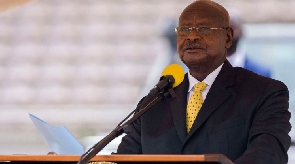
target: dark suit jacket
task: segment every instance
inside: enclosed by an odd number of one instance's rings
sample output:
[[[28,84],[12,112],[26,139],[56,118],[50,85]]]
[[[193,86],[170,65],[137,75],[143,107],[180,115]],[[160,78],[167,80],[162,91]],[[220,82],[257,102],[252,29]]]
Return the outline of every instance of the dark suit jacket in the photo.
[[[174,88],[177,95],[176,99],[172,101],[161,101],[147,111],[140,119],[129,126],[129,131],[122,141],[118,148],[117,153],[122,154],[213,154],[223,154],[233,161],[237,164],[282,164],[287,163],[288,158],[287,153],[291,140],[288,134],[291,128],[289,121],[290,117],[290,113],[288,110],[288,101],[289,97],[287,87],[281,82],[255,74],[242,68],[234,68],[226,61],[212,86],[195,121],[189,134],[186,133],[186,124],[185,117],[187,101],[187,95],[189,83],[186,75],[184,81],[178,86]],[[148,95],[139,104],[139,110],[154,98]]]

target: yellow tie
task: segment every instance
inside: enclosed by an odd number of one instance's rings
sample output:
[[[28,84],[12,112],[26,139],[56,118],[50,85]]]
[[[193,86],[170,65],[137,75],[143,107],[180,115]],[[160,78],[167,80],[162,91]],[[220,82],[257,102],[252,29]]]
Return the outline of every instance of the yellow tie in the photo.
[[[203,82],[200,82],[194,85],[194,92],[191,96],[189,100],[187,105],[186,116],[187,132],[189,132],[194,122],[201,107],[203,103],[202,94],[203,90],[206,88],[207,84]]]

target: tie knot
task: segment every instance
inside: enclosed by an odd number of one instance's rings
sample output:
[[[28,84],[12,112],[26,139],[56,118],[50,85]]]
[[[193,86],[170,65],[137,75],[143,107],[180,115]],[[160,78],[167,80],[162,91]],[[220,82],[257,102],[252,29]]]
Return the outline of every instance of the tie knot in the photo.
[[[195,93],[196,91],[203,92],[207,85],[206,83],[202,82],[198,82],[198,83],[194,85],[194,89]]]

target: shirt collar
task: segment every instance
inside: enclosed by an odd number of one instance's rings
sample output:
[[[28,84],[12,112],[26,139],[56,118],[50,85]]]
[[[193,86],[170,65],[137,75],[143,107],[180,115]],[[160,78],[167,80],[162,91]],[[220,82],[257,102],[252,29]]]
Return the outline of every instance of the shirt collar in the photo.
[[[209,74],[203,81],[204,82],[207,84],[207,88],[211,88],[211,87],[217,76],[221,70],[222,66],[223,66],[223,62],[219,67]],[[188,72],[188,76],[189,84],[188,92],[189,92],[193,89],[194,85],[198,83],[199,81],[193,77],[190,73],[191,72]]]

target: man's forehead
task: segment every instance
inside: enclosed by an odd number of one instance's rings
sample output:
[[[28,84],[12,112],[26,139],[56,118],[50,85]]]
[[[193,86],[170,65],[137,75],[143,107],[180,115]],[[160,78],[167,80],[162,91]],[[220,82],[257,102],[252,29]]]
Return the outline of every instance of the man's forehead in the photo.
[[[193,16],[191,17],[189,18],[191,19],[184,19],[180,21],[179,22],[179,26],[197,26],[195,27],[204,26],[217,26],[214,24],[218,22],[214,21],[214,19],[208,19],[207,17],[205,18],[198,18]]]
[[[184,20],[189,20],[193,21],[193,19],[198,18],[196,19],[207,18],[207,20],[211,20],[220,22],[224,22],[224,21],[228,22],[228,15],[226,10],[223,10],[223,8],[212,4],[206,3],[206,1],[197,1],[200,3],[194,3],[190,5],[186,8],[184,10],[181,14],[179,18],[179,22],[183,21]]]
[[[220,22],[222,18],[221,18],[219,14],[214,13],[210,12],[196,11],[188,11],[184,13],[183,13],[179,19],[179,23],[189,22],[200,23],[200,24],[205,23],[216,22]]]
[[[194,6],[196,7],[191,7],[186,9],[181,13],[180,17],[186,16],[199,15],[214,16],[218,16],[225,15],[219,10],[215,8],[207,7]]]

